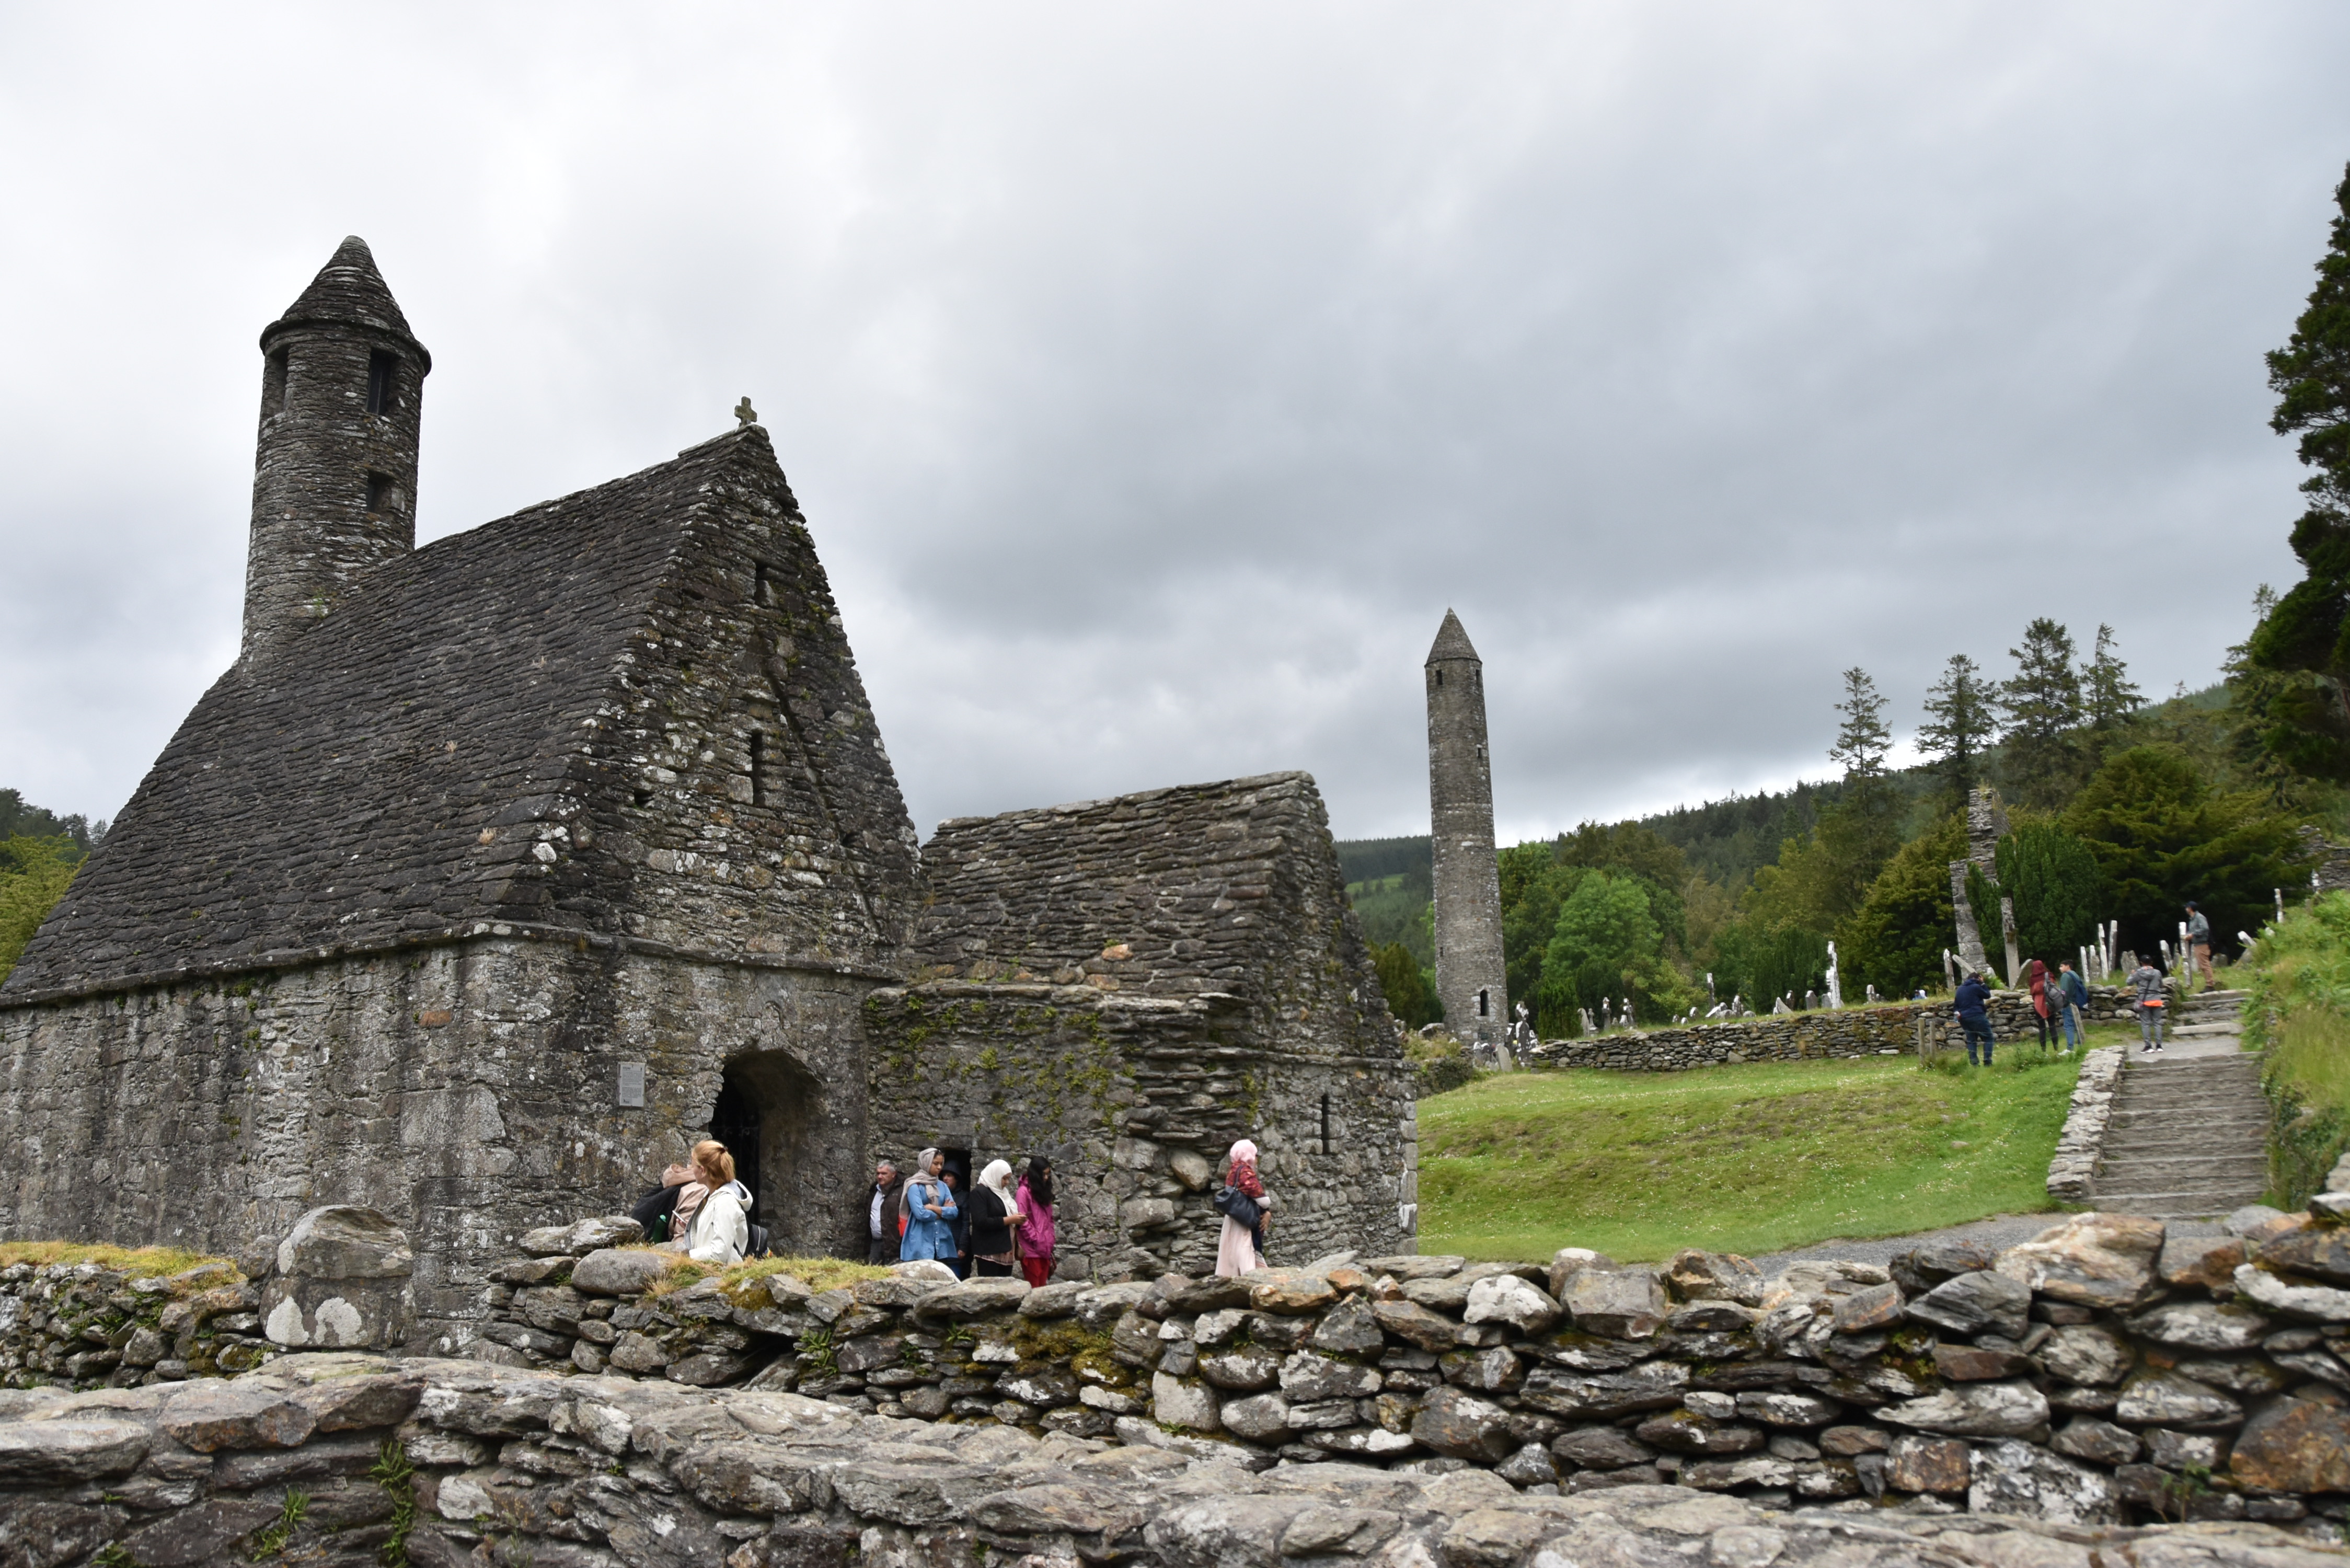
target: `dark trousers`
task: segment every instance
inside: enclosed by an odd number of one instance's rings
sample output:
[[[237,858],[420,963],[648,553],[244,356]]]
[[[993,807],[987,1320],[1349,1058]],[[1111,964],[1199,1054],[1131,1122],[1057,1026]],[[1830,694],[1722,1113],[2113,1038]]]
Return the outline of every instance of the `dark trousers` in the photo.
[[[1991,1025],[1987,1017],[1960,1019],[1970,1064],[1988,1065],[1991,1064],[1994,1041]],[[1978,1064],[1977,1050],[1978,1039],[1981,1046],[1980,1063]]]
[[[982,1258],[975,1260],[974,1277],[1009,1277],[1013,1272],[1013,1264],[1006,1262],[999,1262]]]
[[[2043,1049],[2051,1048],[2054,1039],[2054,1025],[2050,1018],[2040,1014],[2035,1011],[2033,1017],[2038,1032],[2039,1046]]]
[[[878,1265],[893,1263],[899,1261],[900,1241],[895,1235],[869,1238],[868,1263]]]

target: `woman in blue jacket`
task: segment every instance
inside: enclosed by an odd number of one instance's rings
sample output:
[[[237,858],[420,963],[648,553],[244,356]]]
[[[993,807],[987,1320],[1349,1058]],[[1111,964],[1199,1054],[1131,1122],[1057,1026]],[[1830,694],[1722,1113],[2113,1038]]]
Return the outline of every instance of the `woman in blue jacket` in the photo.
[[[899,1204],[906,1221],[900,1246],[900,1261],[938,1260],[951,1265],[958,1251],[951,1222],[959,1212],[951,1189],[941,1179],[944,1159],[937,1148],[925,1148],[917,1158],[913,1174],[905,1184]]]

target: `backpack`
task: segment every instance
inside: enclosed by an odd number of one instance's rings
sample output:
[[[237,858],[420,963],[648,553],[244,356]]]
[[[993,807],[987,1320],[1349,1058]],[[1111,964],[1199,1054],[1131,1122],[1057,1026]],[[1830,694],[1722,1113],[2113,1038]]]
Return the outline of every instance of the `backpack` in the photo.
[[[640,1225],[645,1241],[657,1243],[669,1240],[669,1231],[681,1185],[655,1188],[643,1195],[631,1208],[629,1216]]]

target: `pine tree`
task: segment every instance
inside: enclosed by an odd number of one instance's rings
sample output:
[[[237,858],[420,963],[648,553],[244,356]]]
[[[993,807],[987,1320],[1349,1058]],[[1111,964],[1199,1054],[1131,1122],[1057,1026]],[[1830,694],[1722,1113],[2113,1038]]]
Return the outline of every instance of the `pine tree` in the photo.
[[[2334,778],[2350,777],[2350,170],[2337,189],[2329,249],[2317,265],[2318,281],[2286,347],[2268,354],[2269,384],[2279,399],[2270,424],[2278,434],[2299,434],[2298,456],[2313,472],[2302,487],[2310,503],[2289,539],[2306,573],[2263,619],[2249,641],[2250,663],[2274,672],[2302,672],[2314,679],[2296,699],[2290,690],[2268,710],[2274,722],[2263,738],[2272,753],[2300,771]]]
[[[1978,781],[1981,750],[1992,736],[1997,697],[1972,659],[1960,653],[1950,657],[1942,680],[1929,690],[1925,704],[1927,721],[1918,732],[1918,745],[1940,771],[1954,809],[1962,809],[1969,791]]]
[[[2089,723],[2094,730],[2107,731],[2119,727],[2144,703],[2141,691],[2127,679],[2126,663],[2114,652],[2115,636],[2110,625],[2099,624],[2091,661],[2083,673],[2085,704]]]
[[[1864,668],[1855,667],[1844,672],[1845,700],[1835,706],[1843,718],[1837,738],[1827,753],[1831,761],[1844,764],[1847,799],[1856,791],[1866,793],[1878,789],[1886,774],[1885,760],[1892,741],[1884,719],[1885,701]]]
[[[2082,721],[2081,677],[2074,666],[2075,647],[2068,629],[2044,616],[2028,623],[2022,648],[2008,650],[2017,663],[2017,673],[2000,686],[2007,778],[2015,793],[2030,803],[2050,807],[2060,805],[2074,787],[2078,774],[2078,752],[2071,733]]]

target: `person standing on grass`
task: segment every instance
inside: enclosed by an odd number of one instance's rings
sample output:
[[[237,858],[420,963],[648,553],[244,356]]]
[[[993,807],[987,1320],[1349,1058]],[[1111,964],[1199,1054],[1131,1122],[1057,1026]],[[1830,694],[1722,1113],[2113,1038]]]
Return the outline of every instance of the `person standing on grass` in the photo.
[[[1954,996],[1953,1008],[1965,1037],[1970,1064],[1991,1065],[1992,1058],[1993,1036],[1987,1009],[1991,992],[1980,971],[1970,971],[1960,985]],[[1979,1041],[1981,1051],[1980,1062],[1976,1059]]]
[[[2075,971],[2070,960],[2060,962],[2056,983],[2060,1014],[2063,1023],[2068,1051],[2078,1051],[2082,1043],[2082,1034],[2089,996],[2082,977]]]
[[[2138,968],[2130,974],[2128,981],[2141,1028],[2142,1054],[2158,1054],[2163,1050],[2162,1037],[2166,1001],[2163,994],[2165,981],[2162,971],[2148,961],[2142,961]]]
[[[1018,1237],[1021,1268],[1031,1287],[1041,1288],[1051,1280],[1056,1240],[1051,1164],[1044,1156],[1033,1156],[1015,1192],[1016,1207],[1021,1214]]]
[[[2046,1050],[2052,1045],[2054,1034],[2052,1012],[2059,1003],[2050,992],[2049,974],[2043,961],[2034,958],[2026,963],[2025,971],[2040,1049]]]
[[[2189,958],[2188,968],[2190,974],[2199,967],[2203,980],[2209,985],[2215,979],[2210,958],[2210,929],[2209,920],[2199,909],[2196,903],[2189,901],[2185,906],[2187,916],[2187,937]]]

